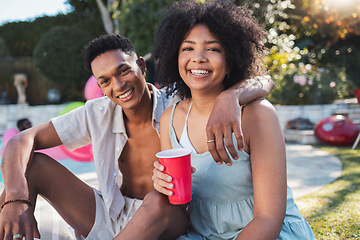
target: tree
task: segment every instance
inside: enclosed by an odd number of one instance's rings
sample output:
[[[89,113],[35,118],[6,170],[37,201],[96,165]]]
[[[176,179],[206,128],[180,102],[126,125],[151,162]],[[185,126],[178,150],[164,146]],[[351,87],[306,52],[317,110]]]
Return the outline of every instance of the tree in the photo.
[[[61,101],[66,101],[83,100],[83,91],[86,81],[89,77],[89,73],[85,71],[82,59],[82,52],[84,45],[92,39],[92,36],[86,31],[72,27],[58,27],[52,29],[41,36],[39,41],[34,50],[33,59],[36,68],[49,79],[58,84],[61,89],[59,89],[62,96]]]
[[[85,29],[90,32],[96,37],[100,35],[100,34],[109,33],[106,29],[106,27],[103,23],[100,11],[98,7],[97,0],[67,0],[67,3],[72,6],[72,11],[68,14],[67,14],[74,24],[73,26],[80,28]]]
[[[82,0],[70,0],[72,8],[72,11],[65,15],[63,14],[59,14],[55,16],[45,16],[37,18],[35,20],[27,22],[28,21],[11,22],[0,26],[0,38],[4,39],[6,45],[10,56],[15,57],[32,56],[33,50],[43,33],[44,33],[55,27],[64,26],[71,26],[83,29],[91,33],[94,38],[105,33],[97,5],[95,0],[84,1]]]
[[[163,16],[167,6],[169,6],[174,0],[158,0],[154,1],[140,0],[132,0],[122,4],[121,9],[115,17],[117,18],[119,23],[118,28],[118,32],[128,37],[134,44],[138,53],[143,56],[151,52],[153,43],[154,32],[160,20]]]
[[[292,17],[289,21],[292,26],[293,32],[297,39],[296,43],[299,48],[308,50],[308,55],[305,60],[310,63],[325,66],[336,66],[344,70],[346,74],[346,78],[352,81],[360,88],[360,70],[356,63],[360,61],[359,53],[360,49],[360,0],[345,1],[332,1],[328,0],[322,1],[296,0],[294,5],[298,6],[290,12]]]
[[[9,53],[5,43],[4,39],[0,38],[0,59],[1,57],[5,57],[9,56]]]
[[[105,29],[108,34],[113,33],[114,33],[114,28],[118,27],[117,26],[117,21],[114,19],[113,19],[111,15],[112,9],[115,9],[116,11],[116,7],[117,3],[116,0],[107,0],[107,5],[104,4],[102,0],[96,0],[102,19],[103,24]]]

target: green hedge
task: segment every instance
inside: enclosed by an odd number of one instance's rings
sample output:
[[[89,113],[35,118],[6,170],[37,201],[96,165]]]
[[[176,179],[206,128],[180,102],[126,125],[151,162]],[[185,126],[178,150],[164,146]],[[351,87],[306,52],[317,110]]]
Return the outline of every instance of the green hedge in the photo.
[[[37,18],[31,22],[27,22],[23,21],[7,23],[0,27],[0,37],[4,40],[6,48],[10,56],[15,57],[32,56],[33,50],[42,35],[46,32],[55,27],[62,26],[71,26],[80,28],[86,30],[94,37],[98,36],[105,33],[99,13],[90,12],[88,15],[81,15],[74,13],[70,13],[66,15],[60,14],[51,17],[47,16]]]
[[[61,101],[83,100],[83,90],[86,82],[91,74],[86,71],[83,64],[83,48],[92,38],[91,34],[79,28],[69,27],[64,26],[55,28],[43,34],[35,47],[33,56],[35,67],[50,80],[56,83],[60,86]]]

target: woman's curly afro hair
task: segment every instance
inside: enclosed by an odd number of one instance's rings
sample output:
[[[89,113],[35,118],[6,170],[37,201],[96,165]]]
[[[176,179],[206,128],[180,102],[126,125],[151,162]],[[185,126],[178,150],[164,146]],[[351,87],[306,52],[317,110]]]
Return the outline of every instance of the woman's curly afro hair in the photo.
[[[179,47],[186,36],[193,27],[198,24],[204,24],[209,28],[210,32],[218,38],[225,50],[227,62],[231,68],[229,76],[224,79],[224,87],[226,89],[243,80],[264,74],[265,68],[262,59],[265,50],[264,43],[265,32],[248,10],[242,7],[236,6],[232,1],[224,0],[207,1],[204,5],[194,0],[189,1],[181,1],[173,3],[167,11],[163,19],[159,22],[159,26],[155,33],[154,45],[152,54],[156,67],[156,78],[161,87],[166,87],[169,95],[175,92],[182,98],[191,98],[190,90],[180,77],[178,69],[178,59]]]

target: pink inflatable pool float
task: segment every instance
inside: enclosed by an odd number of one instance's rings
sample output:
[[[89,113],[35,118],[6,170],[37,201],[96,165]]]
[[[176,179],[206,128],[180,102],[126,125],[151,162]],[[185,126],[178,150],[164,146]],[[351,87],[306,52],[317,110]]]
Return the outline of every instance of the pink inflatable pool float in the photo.
[[[45,154],[57,160],[72,159],[78,161],[89,161],[87,162],[93,161],[92,154],[92,150],[90,145],[83,147],[84,148],[74,152],[72,152],[68,150],[62,145],[56,147],[42,150],[38,150],[35,152],[40,152]],[[14,136],[18,133],[18,129],[12,128],[5,131],[5,132],[2,139],[3,146],[0,153],[0,157],[2,157],[5,147],[8,141]],[[84,155],[84,150],[88,154]]]
[[[103,94],[100,88],[97,84],[97,81],[95,77],[93,76],[91,76],[88,80],[85,86],[84,91],[84,95],[86,100],[89,100],[101,97],[103,96]]]

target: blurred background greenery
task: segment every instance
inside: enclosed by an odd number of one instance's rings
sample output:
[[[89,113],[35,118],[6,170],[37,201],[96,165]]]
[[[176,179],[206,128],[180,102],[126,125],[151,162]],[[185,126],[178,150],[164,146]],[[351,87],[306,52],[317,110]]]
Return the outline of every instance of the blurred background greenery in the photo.
[[[8,103],[16,103],[16,91],[13,86],[13,74],[17,72],[27,73],[30,86],[26,89],[30,105],[35,105],[52,103],[48,98],[48,90],[54,89],[60,93],[60,102],[84,100],[83,88],[91,73],[85,72],[82,63],[82,48],[87,41],[102,34],[111,33],[120,33],[133,41],[139,54],[146,57],[149,68],[148,81],[154,82],[150,55],[153,42],[153,32],[167,7],[174,0],[68,0],[67,4],[72,7],[70,13],[39,17],[32,21],[11,22],[0,26],[0,90],[7,93]],[[275,88],[269,99],[272,103],[286,105],[323,104],[331,103],[335,100],[353,97],[353,91],[360,87],[360,0],[234,0],[236,4],[248,7],[268,32],[266,44],[269,50],[265,60],[272,78],[275,83]]]

